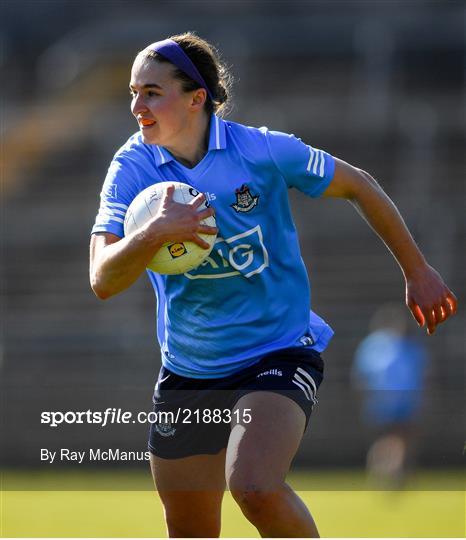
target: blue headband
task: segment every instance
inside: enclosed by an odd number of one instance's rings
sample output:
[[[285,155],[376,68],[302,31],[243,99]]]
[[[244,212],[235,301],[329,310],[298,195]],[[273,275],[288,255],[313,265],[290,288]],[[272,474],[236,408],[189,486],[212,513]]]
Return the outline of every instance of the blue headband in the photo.
[[[170,39],[167,39],[153,43],[146,48],[155,52],[156,52],[168,60],[183,72],[205,89],[212,102],[214,100],[213,96],[203,78],[194,64],[179,45],[174,41]]]

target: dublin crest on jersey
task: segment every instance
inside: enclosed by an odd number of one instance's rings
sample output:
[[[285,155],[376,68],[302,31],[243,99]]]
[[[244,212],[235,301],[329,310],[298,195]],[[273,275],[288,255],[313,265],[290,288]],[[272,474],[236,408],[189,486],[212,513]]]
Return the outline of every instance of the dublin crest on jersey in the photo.
[[[241,187],[235,190],[236,198],[236,203],[229,205],[237,212],[248,212],[254,208],[258,203],[259,195],[252,195],[249,187],[243,183]]]

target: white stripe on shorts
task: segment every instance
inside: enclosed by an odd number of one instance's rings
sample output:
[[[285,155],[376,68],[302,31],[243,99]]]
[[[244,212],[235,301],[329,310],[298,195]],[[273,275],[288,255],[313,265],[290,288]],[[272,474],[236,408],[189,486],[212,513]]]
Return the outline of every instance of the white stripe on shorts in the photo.
[[[312,401],[311,396],[310,398],[309,392],[306,388],[306,387],[301,384],[294,379],[291,381],[296,385],[302,389],[305,395],[308,400]],[[308,386],[307,388],[309,388]]]
[[[315,382],[309,373],[308,373],[303,369],[299,367],[298,366],[297,370],[311,385],[313,389],[314,393],[314,397],[317,393],[317,388]]]
[[[310,395],[313,402],[315,401],[315,394],[313,390],[306,381],[302,378],[296,373],[294,375],[294,379],[292,380],[296,380],[306,387],[308,390]]]

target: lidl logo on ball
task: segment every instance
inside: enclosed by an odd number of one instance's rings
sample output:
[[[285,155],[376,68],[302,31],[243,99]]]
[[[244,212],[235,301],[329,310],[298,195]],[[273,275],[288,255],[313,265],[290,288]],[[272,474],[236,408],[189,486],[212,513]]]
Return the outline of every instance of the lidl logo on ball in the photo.
[[[177,258],[183,255],[187,252],[185,245],[182,243],[175,243],[168,246],[167,246],[172,258]]]
[[[260,273],[269,266],[269,258],[267,250],[264,243],[262,231],[260,225],[257,226],[243,233],[227,238],[218,237],[209,256],[196,268],[184,274],[188,279],[220,279],[241,275],[248,277]]]

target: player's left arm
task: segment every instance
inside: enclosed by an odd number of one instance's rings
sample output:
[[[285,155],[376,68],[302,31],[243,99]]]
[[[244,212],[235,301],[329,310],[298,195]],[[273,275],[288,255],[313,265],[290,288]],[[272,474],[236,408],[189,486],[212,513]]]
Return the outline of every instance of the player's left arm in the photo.
[[[450,289],[446,285],[437,271],[428,264],[414,240],[397,208],[373,177],[366,172],[355,167],[339,159],[335,159],[335,175],[322,196],[344,198],[351,202],[384,242],[395,258],[400,266],[406,282],[406,303],[413,316],[420,326],[426,324],[428,334],[433,334],[437,325],[443,322],[456,312],[457,306],[457,299]]]

